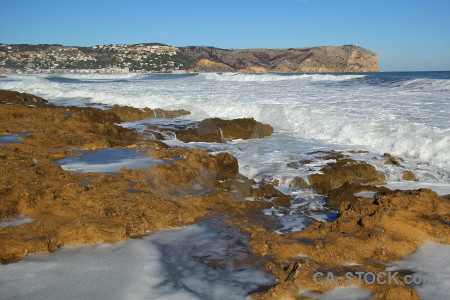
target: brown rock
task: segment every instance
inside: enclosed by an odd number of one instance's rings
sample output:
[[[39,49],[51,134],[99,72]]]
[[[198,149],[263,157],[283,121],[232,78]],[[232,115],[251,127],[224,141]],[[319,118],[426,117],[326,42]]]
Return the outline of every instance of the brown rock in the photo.
[[[52,105],[48,103],[48,101],[40,97],[33,95],[30,94],[7,90],[0,90],[0,104],[10,104],[27,105],[31,105],[39,107],[51,106]]]
[[[224,120],[217,118],[210,119],[206,119],[198,123],[195,128],[180,129],[176,133],[177,138],[185,142],[222,142],[228,139],[242,139],[261,138],[269,135],[273,133],[273,128],[269,125],[258,122],[251,118],[246,118],[230,120]]]
[[[309,176],[308,179],[313,190],[321,194],[328,194],[331,190],[339,187],[345,183],[358,183],[364,185],[384,184],[385,175],[376,171],[375,167],[365,162],[360,162],[350,159],[341,159],[336,162],[330,163],[321,169],[322,174],[314,174]]]
[[[420,300],[420,297],[416,291],[407,287],[399,286],[397,287],[391,287],[388,291],[386,296],[386,300],[395,300],[399,299],[412,300]]]
[[[289,185],[289,187],[293,187],[305,189],[307,189],[311,186],[305,181],[306,180],[301,177],[296,176]]]
[[[81,119],[86,122],[105,123],[120,123],[121,119],[113,112],[90,107],[67,107],[66,111],[70,112],[72,117],[76,117]]]
[[[119,118],[121,122],[132,122],[137,121],[148,118],[171,118],[190,114],[190,112],[183,110],[169,110],[157,109],[151,110],[153,109],[145,108],[142,109],[126,106],[113,105],[115,106],[105,111],[114,113]]]
[[[231,154],[227,152],[223,152],[216,155],[214,156],[217,160],[218,167],[219,171],[218,174],[218,179],[233,178],[239,173],[239,171],[238,160]]]
[[[358,198],[354,195],[362,191],[377,191],[378,189],[377,187],[368,185],[364,186],[358,183],[352,183],[346,182],[338,188],[333,189],[329,192],[328,205],[332,207],[339,207],[342,202],[353,202]]]
[[[276,197],[280,197],[284,195],[284,194],[275,188],[272,184],[268,183],[260,183],[260,187],[256,189],[252,189],[251,193],[252,191],[251,197],[260,200],[264,198],[268,198],[268,199]]]
[[[402,176],[402,180],[409,181],[415,181],[417,180],[415,174],[411,171],[408,170],[404,172]]]
[[[198,218],[208,215],[224,213],[230,216],[240,217],[254,213],[261,214],[260,209],[274,205],[267,201],[246,201],[253,191],[259,191],[263,195],[280,197],[284,194],[268,186],[263,189],[253,189],[254,182],[239,174],[237,159],[228,153],[220,153],[214,156],[200,149],[170,148],[160,141],[144,141],[137,143],[138,134],[110,123],[118,116],[109,112],[104,112],[91,108],[71,108],[51,106],[44,108],[36,108],[20,105],[1,105],[0,129],[6,132],[33,132],[18,143],[6,144],[0,148],[0,218],[11,218],[23,214],[32,218],[33,222],[14,227],[0,228],[0,260],[3,264],[33,253],[53,251],[64,245],[70,245],[106,242],[110,243],[138,236],[145,232],[191,224]],[[124,168],[114,174],[90,173],[76,173],[64,171],[59,165],[53,165],[54,161],[74,154],[68,149],[96,149],[125,146],[134,148],[172,162],[144,169],[130,170]],[[131,188],[139,193],[130,193]]]
[[[278,197],[273,200],[272,201],[273,204],[277,206],[281,206],[285,207],[290,208],[291,204],[292,197],[288,195],[283,195]]]
[[[333,151],[324,151],[320,150],[322,151],[316,151],[308,153],[308,155],[315,155],[317,159],[326,160],[341,160],[345,158],[348,158],[348,155],[344,155],[343,153],[337,151],[331,150]]]
[[[378,273],[384,271],[386,266],[378,262],[391,262],[411,253],[419,245],[426,242],[437,242],[450,244],[450,228],[444,221],[450,212],[450,202],[427,188],[413,191],[380,191],[373,199],[357,198],[352,202],[344,201],[339,208],[339,217],[333,222],[317,222],[302,231],[290,234],[276,235],[260,227],[251,229],[251,247],[257,253],[266,257],[278,257],[266,265],[266,269],[271,271],[280,283],[266,292],[252,295],[255,299],[295,298],[299,292],[306,289],[321,293],[331,289],[330,285],[314,283],[313,276],[318,271],[324,273],[331,272],[336,276],[342,276],[347,272],[360,271]],[[364,284],[361,286],[372,292],[375,299],[418,299],[417,293],[409,287],[395,284],[381,284],[376,283],[369,285]],[[347,262],[358,262],[361,266],[347,266]],[[338,281],[339,285],[346,285],[345,281]],[[399,272],[400,280],[403,275]]]
[[[384,155],[383,156],[387,158],[387,161],[383,164],[392,164],[396,166],[401,167],[401,162],[400,164],[399,159],[395,158],[395,157],[388,153],[384,153]]]
[[[263,184],[259,186],[261,187],[261,189],[264,193],[264,197],[266,198],[279,197],[285,195],[274,187],[272,184]]]

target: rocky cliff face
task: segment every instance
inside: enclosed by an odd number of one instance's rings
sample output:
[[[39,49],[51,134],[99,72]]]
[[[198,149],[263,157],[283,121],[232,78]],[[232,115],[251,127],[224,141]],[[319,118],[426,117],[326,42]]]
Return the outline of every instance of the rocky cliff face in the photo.
[[[329,46],[306,48],[274,49],[249,49],[231,50],[208,47],[184,47],[179,49],[185,54],[193,59],[198,61],[194,71],[207,71],[220,72],[231,71],[247,73],[263,73],[267,72],[284,73],[332,72],[378,72],[378,57],[376,53],[355,45],[348,45],[339,47]]]

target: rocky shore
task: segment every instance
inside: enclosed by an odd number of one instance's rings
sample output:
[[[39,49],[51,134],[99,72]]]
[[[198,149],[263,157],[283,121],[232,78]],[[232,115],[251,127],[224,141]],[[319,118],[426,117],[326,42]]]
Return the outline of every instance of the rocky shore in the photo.
[[[151,133],[157,138],[155,131],[140,134],[115,124],[163,116],[174,117],[190,113],[186,111],[153,110],[114,106],[103,110],[90,107],[64,107],[56,106],[37,96],[9,91],[0,91],[0,136],[16,137],[13,142],[0,142],[0,223],[26,216],[28,221],[16,226],[0,227],[0,264],[11,263],[31,254],[55,251],[62,246],[101,243],[111,243],[132,238],[138,238],[160,229],[179,227],[194,223],[205,216],[222,214],[227,222],[234,225],[249,237],[249,245],[254,253],[267,261],[264,268],[276,277],[277,285],[252,292],[255,299],[306,298],[325,292],[334,286],[315,283],[314,272],[341,274],[351,271],[380,272],[386,269],[386,263],[398,260],[411,253],[420,245],[426,242],[450,244],[450,196],[443,197],[428,189],[404,191],[392,191],[382,186],[386,177],[369,164],[351,159],[339,152],[317,153],[322,159],[334,159],[317,174],[294,180],[294,186],[328,196],[328,206],[338,208],[339,214],[333,222],[315,222],[302,231],[280,234],[273,231],[273,226],[260,209],[274,207],[291,207],[291,196],[285,195],[273,186],[278,183],[257,182],[239,174],[238,160],[228,152],[212,155],[199,148],[170,147],[161,140],[149,140],[144,137]],[[183,141],[225,142],[229,139],[261,138],[272,134],[274,128],[251,119],[223,120],[215,118],[173,129],[174,134]],[[101,149],[127,149],[143,153],[159,162],[149,167],[133,169],[122,168],[114,172],[71,172],[62,168],[58,161],[68,157],[80,157],[91,151]],[[373,299],[420,299],[414,289],[404,285],[363,283],[361,287],[371,291]],[[398,159],[386,153],[387,163],[402,163]],[[294,168],[303,162],[292,162],[285,167]],[[372,192],[371,197],[361,197],[360,192]],[[413,174],[407,173],[407,179],[414,180]]]

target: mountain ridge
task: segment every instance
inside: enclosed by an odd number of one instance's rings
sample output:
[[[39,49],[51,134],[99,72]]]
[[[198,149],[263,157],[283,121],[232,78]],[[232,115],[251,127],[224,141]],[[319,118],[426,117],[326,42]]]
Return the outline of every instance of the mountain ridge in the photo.
[[[264,73],[268,72],[281,73],[342,72],[378,72],[378,58],[377,54],[371,51],[355,45],[345,45],[343,46],[324,46],[304,48],[268,49],[239,49],[233,50],[210,47],[193,46],[180,48],[183,53],[192,58],[197,58],[196,70],[200,71],[231,71],[247,73]]]
[[[224,49],[212,47],[198,46],[176,47],[160,43],[142,43],[140,44],[122,44],[100,45],[89,47],[67,46],[56,44],[41,44],[37,45],[23,44],[0,44],[0,72],[41,72],[45,73],[72,72],[125,73],[129,72],[152,73],[214,72],[270,73],[310,73],[333,72],[378,72],[378,55],[371,51],[355,45],[309,47],[305,48],[265,49]]]

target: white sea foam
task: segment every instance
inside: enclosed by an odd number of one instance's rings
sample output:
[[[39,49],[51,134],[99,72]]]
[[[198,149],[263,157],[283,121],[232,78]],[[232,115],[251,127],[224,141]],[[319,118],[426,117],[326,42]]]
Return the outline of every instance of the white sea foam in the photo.
[[[376,194],[375,192],[367,191],[363,191],[361,192],[353,194],[358,197],[369,198],[374,198],[375,194]]]
[[[361,300],[370,298],[373,294],[369,291],[360,287],[354,286],[350,286],[348,287],[337,287],[330,290],[323,294],[316,293],[312,291],[308,290],[302,291],[298,294],[301,296],[316,300]]]
[[[47,255],[36,255],[28,257],[19,262],[0,267],[0,299],[182,299],[246,299],[247,293],[261,286],[275,284],[271,276],[245,263],[250,251],[243,245],[245,238],[238,234],[228,225],[224,224],[217,228],[203,225],[193,225],[182,229],[164,230],[139,240],[132,240],[111,245],[107,244],[66,248]]]
[[[166,75],[162,76],[137,75],[71,74],[58,76],[62,78],[91,80],[102,79],[91,83],[49,80],[49,75],[11,75],[8,81],[0,81],[0,88],[13,89],[36,94],[56,103],[77,104],[97,102],[155,108],[159,107],[171,109],[184,108],[193,112],[186,118],[198,120],[208,117],[236,118],[251,117],[274,126],[277,132],[290,136],[301,143],[306,141],[320,144],[326,149],[346,148],[351,149],[364,149],[379,154],[389,152],[419,166],[419,171],[427,167],[436,179],[443,178],[438,172],[448,172],[450,168],[450,129],[448,125],[448,117],[450,113],[450,101],[447,90],[450,80],[423,78],[384,81],[371,75],[315,74],[282,75],[278,74],[225,74],[201,74],[197,76]],[[392,173],[392,180],[399,180],[400,173]],[[283,140],[272,140],[283,148]],[[123,77],[128,80],[114,80]]]
[[[253,74],[231,73],[203,73],[198,76],[201,76],[208,80],[219,81],[249,82],[262,82],[279,81],[294,80],[317,81],[343,81],[360,78],[363,78],[367,75],[342,75],[320,74],[307,74],[295,75],[273,74]]]
[[[405,181],[407,182],[391,182],[385,185],[388,188],[394,190],[398,189],[399,190],[410,190],[420,188],[429,188],[431,189],[440,195],[450,195],[450,183],[430,182],[426,182],[420,181],[422,182]]]
[[[109,80],[131,79],[138,78],[143,76],[142,74],[136,73],[113,74],[93,73],[68,73],[66,74],[54,74],[48,75],[45,77],[64,78],[76,79],[85,80],[106,80],[111,81]]]
[[[415,285],[414,288],[419,294],[421,299],[428,299],[432,300],[443,299],[441,300],[448,299],[448,291],[450,291],[450,245],[428,243],[418,247],[414,253],[404,258],[399,262],[391,264],[393,265],[387,268],[387,270],[393,272],[399,270],[409,270],[414,272],[413,277],[416,278],[419,285]]]
[[[13,218],[7,219],[0,219],[0,228],[21,226],[20,225],[33,222],[33,219],[27,216],[23,215],[19,215],[19,216]]]

